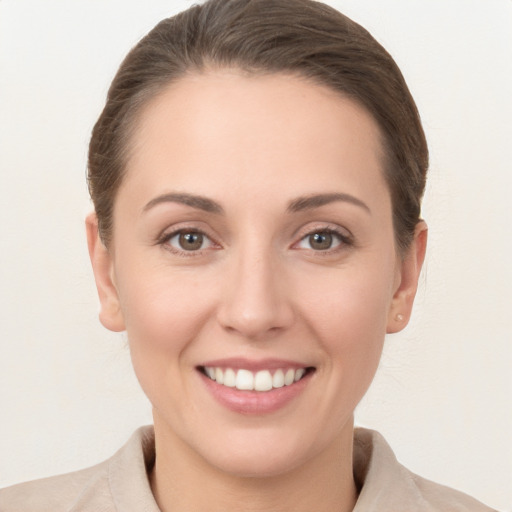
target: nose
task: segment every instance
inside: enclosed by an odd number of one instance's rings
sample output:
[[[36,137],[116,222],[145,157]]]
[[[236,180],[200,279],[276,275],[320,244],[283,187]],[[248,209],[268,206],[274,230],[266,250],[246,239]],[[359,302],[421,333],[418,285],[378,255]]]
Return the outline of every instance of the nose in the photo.
[[[249,339],[266,339],[286,329],[293,323],[294,315],[292,304],[289,299],[291,290],[287,287],[283,269],[279,267],[279,261],[269,251],[250,255],[241,254],[229,262],[230,266],[225,284],[222,291],[222,297],[218,312],[218,320],[222,327],[227,330]]]

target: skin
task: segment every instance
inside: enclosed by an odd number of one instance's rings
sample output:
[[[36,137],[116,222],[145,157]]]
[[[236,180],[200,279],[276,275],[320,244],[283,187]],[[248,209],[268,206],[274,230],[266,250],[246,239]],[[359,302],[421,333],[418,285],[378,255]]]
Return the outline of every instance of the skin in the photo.
[[[127,172],[115,201],[113,241],[108,249],[99,241],[94,213],[87,218],[88,242],[101,304],[100,320],[109,330],[127,330],[135,373],[153,406],[157,456],[150,482],[161,510],[233,510],[265,510],[352,510],[358,493],[352,475],[353,411],[372,381],[381,353],[385,334],[403,329],[409,318],[425,251],[426,225],[420,221],[408,252],[399,256],[395,245],[390,195],[383,177],[379,128],[363,108],[331,90],[297,77],[281,75],[249,76],[235,70],[211,70],[202,74],[190,74],[165,90],[145,108],[133,141]],[[237,356],[253,360],[279,357],[315,368],[302,392],[278,411],[259,415],[238,414],[219,404],[207,390],[197,367],[206,361]],[[207,211],[190,204],[159,200],[163,194],[188,194],[213,200],[224,212]],[[181,250],[178,237],[162,237],[177,232],[203,232],[207,237],[200,250]],[[289,208],[295,200],[316,194],[345,194],[340,198],[306,208]],[[331,249],[319,250],[308,235],[336,229]]]

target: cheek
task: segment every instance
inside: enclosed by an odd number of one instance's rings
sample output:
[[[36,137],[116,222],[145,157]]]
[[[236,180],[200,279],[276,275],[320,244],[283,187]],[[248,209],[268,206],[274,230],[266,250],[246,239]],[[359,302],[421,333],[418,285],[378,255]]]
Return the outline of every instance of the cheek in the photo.
[[[356,395],[363,394],[370,383],[377,368],[382,350],[386,330],[388,313],[392,297],[392,284],[390,279],[383,279],[384,272],[371,272],[371,266],[363,269],[349,269],[331,274],[322,287],[321,279],[313,279],[308,283],[304,283],[304,295],[309,294],[308,299],[303,302],[303,315],[309,327],[322,346],[323,351],[328,354],[331,367],[337,386],[357,388]],[[313,295],[310,290],[317,290]]]
[[[150,343],[163,349],[171,345],[179,344],[181,340],[185,341],[194,330],[199,325],[209,306],[208,289],[199,277],[190,272],[174,272],[162,265],[158,265],[148,268],[137,268],[128,265],[118,270],[118,281],[123,284],[118,289],[121,308],[130,340],[135,343]]]
[[[160,270],[153,272],[139,273],[137,278],[126,279],[120,271],[118,280],[125,285],[119,289],[119,296],[129,342],[131,355],[135,372],[147,394],[152,395],[150,388],[159,386],[157,381],[174,381],[180,377],[180,372],[176,371],[185,361],[186,349],[197,336],[210,314],[212,301],[203,285],[192,276],[181,276]]]
[[[303,298],[303,314],[315,328],[322,332],[322,339],[337,337],[343,345],[343,337],[346,341],[359,338],[359,345],[364,343],[375,336],[381,337],[385,334],[388,312],[391,303],[393,291],[392,282],[392,271],[371,272],[371,267],[366,266],[362,268],[349,268],[327,273],[323,276],[319,274],[311,274],[303,283],[302,289],[299,293]]]

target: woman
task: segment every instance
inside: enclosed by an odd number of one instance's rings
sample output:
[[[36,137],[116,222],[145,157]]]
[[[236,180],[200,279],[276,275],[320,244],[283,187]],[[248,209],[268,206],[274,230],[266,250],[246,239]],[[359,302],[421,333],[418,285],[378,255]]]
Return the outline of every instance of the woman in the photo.
[[[86,219],[89,249],[101,305],[100,321],[111,331],[127,331],[134,368],[141,385],[153,406],[154,429],[141,429],[112,459],[88,470],[6,489],[1,496],[1,510],[343,510],[491,510],[468,496],[419,478],[398,464],[386,442],[376,432],[353,429],[353,412],[369,386],[378,365],[385,334],[401,331],[409,319],[425,252],[427,229],[419,214],[428,160],[426,142],[415,105],[395,62],[365,30],[326,6],[306,0],[213,0],[162,22],[130,52],[114,80],[104,110],[92,133],[89,156],[89,185],[96,212]]]

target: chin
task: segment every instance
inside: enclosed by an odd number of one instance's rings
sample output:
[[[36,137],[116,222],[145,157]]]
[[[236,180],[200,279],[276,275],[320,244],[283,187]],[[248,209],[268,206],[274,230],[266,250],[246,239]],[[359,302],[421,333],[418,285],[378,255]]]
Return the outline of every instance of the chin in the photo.
[[[313,457],[315,453],[322,451],[317,439],[311,440],[290,436],[290,429],[279,432],[265,431],[248,432],[236,434],[232,432],[226,439],[220,440],[212,446],[205,447],[203,456],[210,465],[227,474],[244,478],[261,478],[274,477],[289,473],[299,467],[306,461]]]
[[[256,454],[251,451],[247,453],[239,453],[231,451],[228,457],[223,457],[219,460],[213,462],[217,469],[224,473],[241,478],[264,478],[277,477],[289,473],[301,465],[301,461],[296,454],[282,453],[273,453],[270,457],[268,452],[261,450]]]

